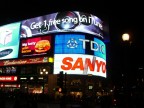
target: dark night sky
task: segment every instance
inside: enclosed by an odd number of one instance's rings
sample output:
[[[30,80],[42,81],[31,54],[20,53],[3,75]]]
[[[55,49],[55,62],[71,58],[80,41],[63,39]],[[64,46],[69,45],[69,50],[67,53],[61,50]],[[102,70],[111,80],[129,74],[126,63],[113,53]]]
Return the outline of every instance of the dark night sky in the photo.
[[[68,10],[87,12],[95,15],[102,19],[105,22],[109,24],[109,31],[110,41],[108,44],[107,53],[107,62],[109,69],[107,70],[111,71],[108,73],[113,73],[113,77],[115,75],[119,75],[117,71],[122,71],[121,67],[123,63],[122,54],[123,54],[121,37],[122,33],[126,32],[130,33],[132,37],[132,42],[134,47],[132,52],[133,62],[135,60],[132,65],[137,65],[142,64],[142,59],[144,59],[143,54],[144,35],[143,28],[144,28],[142,13],[143,10],[142,7],[136,4],[132,4],[132,0],[130,3],[125,3],[121,1],[121,3],[116,3],[110,4],[112,3],[106,3],[105,1],[97,2],[94,0],[87,0],[90,2],[84,2],[84,0],[62,0],[62,2],[58,2],[58,0],[51,0],[53,1],[45,0],[36,0],[32,3],[28,3],[31,1],[26,0],[24,1],[18,2],[17,5],[15,1],[8,3],[6,0],[5,3],[1,4],[0,11],[1,12],[0,17],[0,25],[2,25],[31,18],[39,16],[46,15],[50,13],[61,11],[70,11]]]

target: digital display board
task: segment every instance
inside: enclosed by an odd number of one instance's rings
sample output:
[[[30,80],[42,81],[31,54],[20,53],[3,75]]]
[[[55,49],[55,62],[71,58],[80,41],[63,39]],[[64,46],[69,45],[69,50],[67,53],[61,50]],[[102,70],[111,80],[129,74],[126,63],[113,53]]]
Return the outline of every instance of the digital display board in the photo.
[[[14,23],[6,25],[0,27],[0,60],[3,59],[7,59],[18,58],[19,47],[20,31],[20,22],[16,22],[18,23]]]
[[[90,35],[86,34],[85,35],[79,34],[59,34],[61,35],[56,35],[55,38],[55,48],[54,53],[57,54],[83,54],[94,55],[104,59],[105,61],[106,59],[106,47],[104,43],[99,39],[95,38]],[[90,37],[92,38],[89,38]]]
[[[62,34],[60,35],[56,35],[55,38],[55,49],[54,53],[57,54],[85,54],[85,49],[83,49],[83,42],[78,39],[85,39],[85,35],[75,34]]]
[[[0,84],[0,87],[3,88],[8,88],[6,87],[10,88],[8,87],[16,88],[20,88],[20,84]]]
[[[106,60],[106,48],[105,43],[100,40],[96,38],[94,38],[94,40],[92,44],[93,45],[94,55],[102,58],[105,60]]]
[[[21,50],[21,55],[22,57],[29,56],[44,55],[51,51],[51,36],[50,35],[48,36],[36,37],[30,38],[22,39],[20,44],[21,48],[21,49],[20,52]]]
[[[24,38],[36,36],[46,34],[52,33],[67,32],[79,32],[91,34],[102,39],[106,39],[105,38],[103,34],[103,22],[98,17],[91,14],[86,13],[77,11],[65,11],[63,12],[59,12],[43,16],[33,18],[25,20],[22,21],[21,32],[21,38]]]
[[[90,74],[92,75],[106,77],[106,61],[103,59],[99,57],[91,55],[74,54],[55,54],[54,57],[54,74],[59,74],[60,71],[63,71],[67,73],[68,74],[87,75]]]
[[[0,82],[13,82],[17,81],[18,77],[17,79],[17,76],[0,76]]]
[[[65,11],[63,12],[59,12],[46,15],[25,20],[19,22],[6,25],[0,27],[0,61],[1,59],[0,65],[4,66],[13,65],[28,64],[43,63],[47,63],[47,57],[43,57],[39,58],[39,57],[34,58],[24,59],[24,57],[30,57],[53,54],[54,51],[54,74],[60,73],[58,71],[63,71],[69,74],[75,74],[86,75],[90,74],[98,76],[106,77],[106,47],[104,42],[110,41],[105,32],[105,25],[103,25],[103,21],[96,16],[87,13],[76,11]],[[4,70],[8,75],[11,69],[15,73],[15,67],[13,70],[8,67]],[[22,59],[12,60],[8,60],[11,59],[18,58],[18,54]],[[4,72],[2,68],[0,68],[0,73]]]
[[[19,65],[32,64],[38,64],[39,62],[39,64],[51,62],[50,58],[52,57],[36,57],[34,58],[24,58],[26,59],[22,58],[24,59],[10,60],[4,60],[0,62],[0,66],[4,66],[15,65]],[[1,69],[0,67],[0,71],[1,73]]]

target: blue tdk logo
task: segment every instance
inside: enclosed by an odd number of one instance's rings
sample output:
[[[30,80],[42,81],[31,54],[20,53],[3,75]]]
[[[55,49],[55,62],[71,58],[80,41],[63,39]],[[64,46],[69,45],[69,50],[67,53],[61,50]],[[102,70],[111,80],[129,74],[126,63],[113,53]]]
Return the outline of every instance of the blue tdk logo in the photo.
[[[85,35],[73,34],[62,34],[60,35],[56,35],[55,42],[55,54],[85,54],[85,49],[83,49],[83,42],[78,39],[83,39],[83,40],[85,39]]]

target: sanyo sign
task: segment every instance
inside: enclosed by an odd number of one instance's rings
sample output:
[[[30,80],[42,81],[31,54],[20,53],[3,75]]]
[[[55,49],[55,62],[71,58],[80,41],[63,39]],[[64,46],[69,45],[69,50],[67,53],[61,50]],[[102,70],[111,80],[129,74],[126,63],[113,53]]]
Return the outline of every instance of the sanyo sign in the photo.
[[[55,54],[55,55],[54,59],[55,57],[54,70],[54,74],[58,74],[59,71],[63,71],[68,73],[66,74],[72,74],[87,75],[89,74],[99,76],[106,77],[106,61],[103,59],[102,58],[91,55],[87,55],[75,54]]]

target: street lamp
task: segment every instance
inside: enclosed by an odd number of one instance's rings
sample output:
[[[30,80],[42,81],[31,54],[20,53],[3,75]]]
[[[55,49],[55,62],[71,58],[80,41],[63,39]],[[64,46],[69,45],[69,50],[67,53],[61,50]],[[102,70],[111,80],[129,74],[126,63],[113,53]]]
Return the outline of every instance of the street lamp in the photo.
[[[129,47],[133,44],[132,43],[131,37],[129,33],[123,33],[122,36],[122,41],[124,41],[124,43],[125,43],[127,47]]]
[[[47,81],[48,76],[49,72],[49,67],[46,66],[42,67],[40,66],[38,69],[38,71],[40,75],[39,79],[42,80],[43,80],[43,92],[44,94],[45,84]]]
[[[127,91],[130,87],[131,82],[132,82],[131,80],[132,78],[133,64],[132,64],[134,59],[133,56],[134,51],[133,53],[132,37],[130,36],[133,34],[127,33],[123,33],[122,36],[122,42],[123,40],[122,45],[122,59],[123,57],[122,62],[123,60],[122,64],[123,62],[122,67],[123,65],[122,70],[123,68],[121,75],[122,80],[121,78],[122,85],[121,88],[126,94],[127,92]]]
[[[128,33],[124,33],[122,36],[122,40],[125,41],[129,41],[130,39],[130,35]]]

